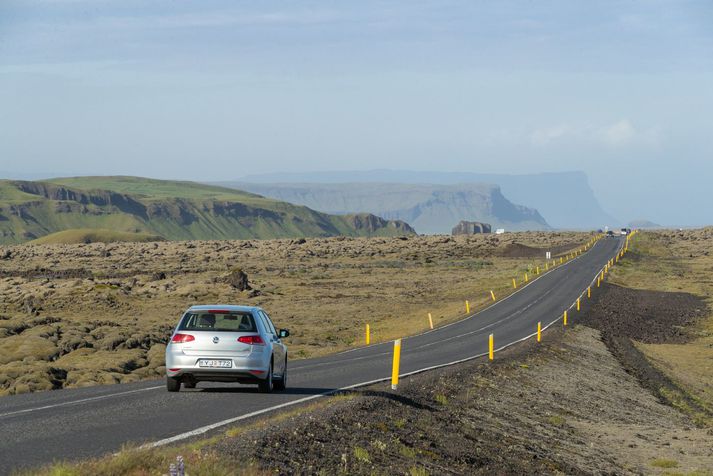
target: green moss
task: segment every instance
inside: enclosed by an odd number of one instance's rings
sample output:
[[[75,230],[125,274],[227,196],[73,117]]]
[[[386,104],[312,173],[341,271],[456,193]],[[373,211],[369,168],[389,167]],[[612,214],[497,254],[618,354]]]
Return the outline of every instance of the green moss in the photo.
[[[435,397],[435,401],[440,405],[444,406],[447,405],[448,401],[448,399],[445,395],[441,394],[437,394]]]
[[[566,419],[562,416],[558,415],[554,415],[547,418],[547,422],[551,425],[559,427],[564,426],[566,423]]]
[[[662,468],[673,468],[678,467],[678,462],[675,460],[663,458],[659,458],[652,461],[651,461],[650,465],[655,467]]]
[[[371,462],[369,452],[365,449],[361,447],[357,446],[353,448],[353,453],[356,460],[362,463],[369,463]]]

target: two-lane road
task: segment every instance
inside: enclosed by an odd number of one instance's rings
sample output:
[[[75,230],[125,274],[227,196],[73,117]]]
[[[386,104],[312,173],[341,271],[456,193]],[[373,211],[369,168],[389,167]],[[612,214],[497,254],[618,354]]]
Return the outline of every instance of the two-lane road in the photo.
[[[15,468],[39,465],[61,459],[76,459],[116,451],[125,443],[144,443],[176,441],[284,405],[290,405],[337,390],[388,379],[391,371],[392,343],[384,343],[325,357],[292,362],[289,368],[288,391],[260,395],[254,388],[227,384],[201,384],[198,389],[171,393],[166,392],[163,381],[158,381],[57,391],[0,398],[0,473],[6,473]],[[494,334],[496,349],[519,341],[534,334],[538,320],[545,326],[557,320],[587,287],[610,258],[614,257],[623,244],[621,238],[607,238],[599,241],[590,251],[543,275],[496,304],[461,321],[402,340],[401,375],[407,374],[480,356],[487,352],[489,335]]]

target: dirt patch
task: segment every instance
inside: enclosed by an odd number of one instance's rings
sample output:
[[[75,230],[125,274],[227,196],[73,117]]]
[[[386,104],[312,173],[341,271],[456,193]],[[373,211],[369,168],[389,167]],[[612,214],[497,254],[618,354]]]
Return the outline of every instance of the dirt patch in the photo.
[[[652,364],[636,346],[634,341],[652,344],[686,343],[695,338],[692,331],[698,321],[708,315],[707,304],[700,298],[689,293],[640,290],[604,283],[599,291],[594,295],[588,310],[578,319],[579,323],[592,327],[601,331],[603,341],[627,372],[636,377],[643,386],[653,392],[662,402],[672,403],[696,416],[696,420],[700,425],[705,421],[713,418],[713,414]]]
[[[603,282],[599,291],[593,294],[590,309],[579,322],[601,330],[605,337],[614,336],[626,337],[640,342],[653,344],[672,343],[686,343],[694,338],[691,329],[701,319],[707,316],[707,305],[704,300],[689,293],[675,292],[664,292],[632,289]]]
[[[688,417],[661,403],[627,374],[603,344],[598,331],[581,326],[567,331],[549,329],[543,345],[530,342],[498,354],[494,363],[479,361],[408,378],[397,394],[385,390],[386,384],[350,394],[351,398],[318,413],[301,414],[262,429],[226,438],[208,449],[231,461],[255,460],[264,470],[284,474],[661,474],[652,462],[665,457],[681,471],[704,471],[713,466],[713,434],[704,429],[692,428]]]

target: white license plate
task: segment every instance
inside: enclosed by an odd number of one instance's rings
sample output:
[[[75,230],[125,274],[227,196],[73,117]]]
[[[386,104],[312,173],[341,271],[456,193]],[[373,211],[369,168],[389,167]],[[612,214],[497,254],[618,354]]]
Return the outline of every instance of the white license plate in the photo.
[[[232,368],[232,360],[198,360],[199,367],[222,368]]]

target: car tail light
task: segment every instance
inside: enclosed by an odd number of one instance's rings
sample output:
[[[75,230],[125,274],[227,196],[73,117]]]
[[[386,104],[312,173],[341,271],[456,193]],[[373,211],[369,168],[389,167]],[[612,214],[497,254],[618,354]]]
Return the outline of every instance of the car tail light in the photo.
[[[178,333],[173,336],[172,341],[174,343],[183,343],[190,342],[195,340],[194,336],[189,334],[182,334]]]
[[[245,336],[242,336],[237,339],[238,341],[239,342],[251,345],[265,345],[265,344],[262,338],[258,335],[249,335]]]

